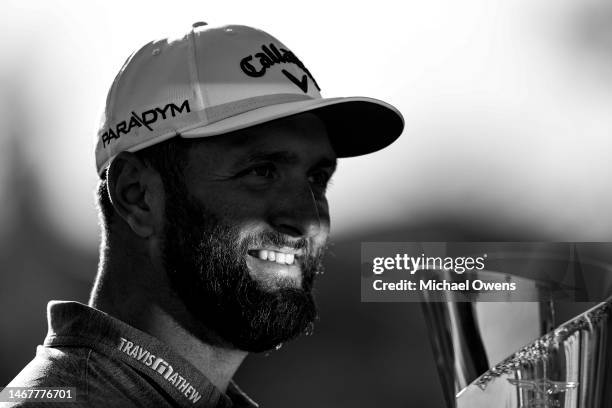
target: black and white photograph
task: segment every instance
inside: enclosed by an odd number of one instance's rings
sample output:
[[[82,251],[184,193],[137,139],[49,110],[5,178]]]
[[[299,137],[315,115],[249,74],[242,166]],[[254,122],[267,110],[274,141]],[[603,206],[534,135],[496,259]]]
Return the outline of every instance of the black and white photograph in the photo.
[[[612,3],[604,0],[515,0],[323,2],[84,1],[4,1],[0,19],[0,407],[257,407],[612,408],[612,136]]]

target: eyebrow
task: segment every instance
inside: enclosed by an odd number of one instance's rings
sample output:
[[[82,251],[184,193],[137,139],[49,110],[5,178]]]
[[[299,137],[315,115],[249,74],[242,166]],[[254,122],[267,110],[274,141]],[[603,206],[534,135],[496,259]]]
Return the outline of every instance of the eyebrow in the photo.
[[[267,161],[284,164],[289,164],[296,163],[300,161],[299,155],[295,153],[286,151],[276,151],[272,152],[266,151],[256,151],[250,153],[244,157],[239,159],[236,163],[244,164],[248,164]],[[325,157],[321,157],[311,168],[331,168],[334,172],[337,166],[337,161],[335,158]]]

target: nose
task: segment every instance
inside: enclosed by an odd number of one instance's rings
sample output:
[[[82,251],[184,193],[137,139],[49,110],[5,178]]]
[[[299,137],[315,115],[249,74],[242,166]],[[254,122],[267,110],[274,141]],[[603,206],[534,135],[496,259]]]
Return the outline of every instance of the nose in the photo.
[[[329,218],[326,200],[317,200],[308,183],[299,183],[299,185],[294,184],[290,186],[286,185],[276,198],[270,217],[270,222],[275,229],[279,232],[295,238],[310,238],[315,237],[328,229],[329,223]]]

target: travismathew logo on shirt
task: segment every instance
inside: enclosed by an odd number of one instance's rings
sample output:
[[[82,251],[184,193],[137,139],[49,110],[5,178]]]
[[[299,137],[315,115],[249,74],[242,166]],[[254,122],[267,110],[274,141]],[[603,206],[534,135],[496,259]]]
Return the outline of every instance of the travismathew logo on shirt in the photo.
[[[306,94],[308,91],[307,75],[311,80],[320,92],[320,88],[314,78],[309,71],[299,59],[290,51],[283,48],[278,49],[273,43],[261,46],[262,52],[255,53],[254,56],[258,59],[259,67],[255,66],[250,62],[254,59],[252,54],[241,59],[240,66],[243,72],[249,76],[254,77],[260,77],[266,74],[267,69],[277,64],[284,63],[290,63],[296,65],[306,73],[299,79],[284,68],[280,71]]]
[[[187,380],[166,361],[162,358],[151,353],[141,346],[121,337],[118,349],[134,359],[145,365],[168,381],[174,387],[194,404],[201,399],[201,395],[196,390]]]
[[[127,135],[134,128],[146,127],[150,132],[154,129],[150,126],[159,120],[165,120],[171,117],[174,117],[180,114],[192,112],[190,110],[189,102],[186,98],[179,107],[173,103],[169,103],[162,107],[157,107],[144,111],[139,116],[136,112],[132,111],[129,118],[118,123],[113,127],[111,127],[102,134],[103,147],[106,147],[113,139],[117,139],[121,137],[121,133]]]

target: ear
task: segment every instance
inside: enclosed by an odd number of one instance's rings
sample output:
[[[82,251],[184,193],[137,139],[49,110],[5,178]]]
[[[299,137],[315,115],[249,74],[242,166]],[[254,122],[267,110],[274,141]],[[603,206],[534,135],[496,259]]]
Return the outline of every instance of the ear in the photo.
[[[107,175],[108,188],[110,199],[116,211],[130,227],[135,234],[143,238],[147,238],[155,234],[161,226],[163,203],[163,194],[162,183],[158,173],[132,153],[122,152],[110,164]]]

